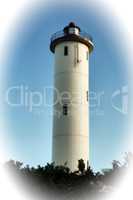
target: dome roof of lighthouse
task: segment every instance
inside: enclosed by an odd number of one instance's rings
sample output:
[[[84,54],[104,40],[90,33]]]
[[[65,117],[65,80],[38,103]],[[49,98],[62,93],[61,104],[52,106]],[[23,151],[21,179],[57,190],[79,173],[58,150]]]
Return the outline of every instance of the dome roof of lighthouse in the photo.
[[[80,32],[80,28],[74,23],[76,22],[71,22],[67,25],[69,26],[64,27],[64,32],[67,32],[69,28],[75,28],[79,29]]]
[[[70,22],[69,25],[69,27],[75,27],[76,26],[74,22]]]

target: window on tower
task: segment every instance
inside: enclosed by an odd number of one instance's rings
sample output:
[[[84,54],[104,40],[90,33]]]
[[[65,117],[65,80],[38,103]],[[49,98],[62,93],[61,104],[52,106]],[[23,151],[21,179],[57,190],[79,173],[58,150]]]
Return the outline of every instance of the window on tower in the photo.
[[[86,99],[88,102],[88,90],[86,93]]]
[[[69,105],[65,104],[63,106],[63,115],[67,115],[68,113],[68,106]]]
[[[65,46],[64,49],[64,56],[67,56],[68,54],[68,46]]]

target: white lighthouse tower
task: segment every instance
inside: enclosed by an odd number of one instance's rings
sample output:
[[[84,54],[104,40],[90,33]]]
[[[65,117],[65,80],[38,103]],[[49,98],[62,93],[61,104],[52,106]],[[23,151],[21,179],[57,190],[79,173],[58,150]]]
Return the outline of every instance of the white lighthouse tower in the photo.
[[[57,165],[63,165],[67,162],[67,165],[72,171],[77,170],[78,164],[78,160],[83,159],[87,168],[87,163],[89,159],[89,111],[88,107],[89,81],[89,55],[93,49],[93,43],[91,37],[87,34],[81,31],[81,29],[72,22],[67,26],[65,27],[63,31],[55,33],[51,38],[50,49],[55,54],[54,75],[54,106],[53,110],[54,114],[53,121],[53,136],[52,157],[52,161]]]

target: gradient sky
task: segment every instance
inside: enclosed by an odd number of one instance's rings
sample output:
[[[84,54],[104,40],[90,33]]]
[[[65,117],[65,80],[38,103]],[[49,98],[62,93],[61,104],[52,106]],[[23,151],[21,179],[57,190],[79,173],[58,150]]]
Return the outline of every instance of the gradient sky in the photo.
[[[114,93],[115,92],[119,94],[119,90],[128,85],[126,68],[125,70],[126,62],[124,48],[121,44],[122,36],[120,27],[116,25],[113,17],[111,18],[105,17],[103,8],[102,13],[90,7],[85,7],[81,5],[53,6],[52,8],[49,4],[49,8],[36,9],[33,14],[29,13],[19,19],[17,25],[12,31],[14,34],[10,46],[10,56],[7,65],[8,69],[5,90],[12,86],[21,86],[28,87],[28,91],[42,91],[44,87],[53,85],[54,55],[49,51],[50,38],[53,33],[62,29],[71,21],[73,21],[92,36],[93,38],[95,48],[93,52],[90,56],[90,91],[96,92],[97,95],[103,93],[101,97],[100,105],[90,109],[90,162],[92,167],[96,170],[111,167],[112,160],[117,159],[121,159],[125,151],[128,151],[127,147],[123,145],[126,137],[125,131],[127,126],[128,114],[119,111],[113,108],[111,104],[111,98]],[[6,117],[8,130],[7,135],[9,140],[8,157],[13,159],[22,161],[26,164],[34,165],[35,166],[39,164],[43,165],[51,161],[52,135],[52,107],[41,106],[29,112],[28,107],[21,106],[17,107],[9,106],[5,101]],[[122,96],[118,95],[113,98],[113,103],[117,108],[121,108],[122,104]],[[10,97],[13,101],[18,101],[18,94],[14,92]],[[47,96],[49,102],[52,102],[52,91]]]

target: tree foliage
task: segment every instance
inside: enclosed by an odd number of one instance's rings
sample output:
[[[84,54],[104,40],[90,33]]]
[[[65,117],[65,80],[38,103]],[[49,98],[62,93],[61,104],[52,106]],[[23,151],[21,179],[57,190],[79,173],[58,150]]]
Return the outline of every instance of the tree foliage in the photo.
[[[80,159],[77,164],[78,168],[78,171],[72,172],[70,170],[67,166],[67,163],[61,166],[56,166],[55,163],[48,163],[44,166],[30,167],[29,165],[23,166],[22,162],[11,160],[4,164],[7,172],[11,171],[12,177],[15,177],[14,174],[22,181],[23,182],[27,189],[28,185],[31,190],[30,191],[37,193],[38,190],[40,194],[44,194],[45,189],[48,188],[49,194],[53,194],[57,193],[60,195],[67,194],[67,198],[79,199],[80,195],[86,192],[90,195],[96,196],[100,196],[105,194],[111,190],[115,185],[114,181],[118,178],[123,176],[124,173],[129,167],[133,161],[133,153],[126,153],[123,164],[116,160],[113,160],[111,169],[105,169],[100,172],[94,172],[88,164],[87,170],[83,159]],[[62,196],[59,196],[62,198],[57,198],[63,200]]]

